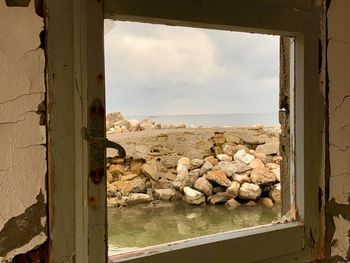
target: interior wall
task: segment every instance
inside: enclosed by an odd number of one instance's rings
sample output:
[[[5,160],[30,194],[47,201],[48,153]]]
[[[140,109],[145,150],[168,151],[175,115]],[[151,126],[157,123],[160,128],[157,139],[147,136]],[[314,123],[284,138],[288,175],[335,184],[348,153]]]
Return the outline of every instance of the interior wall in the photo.
[[[327,20],[328,33],[327,36],[328,43],[327,50],[327,64],[329,95],[329,143],[330,171],[329,182],[328,203],[326,207],[327,218],[328,250],[328,256],[341,262],[350,262],[350,245],[349,241],[350,235],[350,147],[350,47],[350,0],[327,0],[328,7]]]
[[[44,27],[43,19],[35,13],[34,1],[27,7],[7,7],[4,0],[0,2],[0,147],[0,262],[6,262],[16,255],[26,252],[35,248],[46,240],[46,192],[45,181],[47,168],[46,163],[45,93],[45,58],[44,51],[41,47],[40,34]]]

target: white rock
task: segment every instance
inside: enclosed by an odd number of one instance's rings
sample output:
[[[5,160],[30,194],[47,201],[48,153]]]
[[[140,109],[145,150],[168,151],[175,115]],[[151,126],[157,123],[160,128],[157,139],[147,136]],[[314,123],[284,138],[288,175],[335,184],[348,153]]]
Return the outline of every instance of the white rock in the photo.
[[[190,204],[200,204],[205,202],[205,198],[204,194],[189,187],[184,187],[185,201]]]
[[[236,174],[237,170],[235,164],[234,164],[230,162],[222,161],[223,162],[219,162],[218,167],[224,171],[227,176],[232,176],[235,172]]]
[[[268,143],[257,146],[256,151],[258,153],[263,153],[267,155],[273,155],[278,153],[279,151],[279,143],[277,142],[271,142],[273,143]]]
[[[205,160],[199,159],[192,159],[191,162],[191,169],[195,169],[201,167],[203,165],[204,161]]]
[[[276,181],[276,177],[274,173],[271,172],[268,168],[264,167],[258,167],[253,169],[250,176],[251,182],[258,185],[267,185],[275,182]]]
[[[232,181],[231,186],[226,189],[228,190],[226,190],[229,195],[229,196],[234,198],[234,197],[238,196],[241,184],[240,183],[236,181]]]
[[[195,183],[194,186],[195,189],[203,193],[207,196],[211,196],[212,195],[213,187],[211,183],[206,179],[203,177],[199,178],[198,178]]]
[[[280,167],[270,170],[273,172],[271,173],[274,173],[278,182],[282,181],[281,180],[280,173]]]
[[[126,205],[131,205],[140,203],[149,202],[151,201],[151,197],[149,195],[140,193],[133,193],[135,194],[131,194],[126,200]]]
[[[213,168],[213,166],[210,162],[206,161],[205,161],[199,172],[200,175],[202,175],[209,171]]]
[[[186,157],[183,157],[178,160],[177,169],[177,171],[178,173],[185,172],[189,170],[191,165],[191,161],[190,159]]]
[[[260,187],[254,184],[248,183],[243,183],[240,189],[239,196],[240,198],[245,199],[251,200],[255,200],[261,195],[262,191]]]
[[[156,189],[154,190],[156,194],[159,198],[161,200],[165,200],[167,201],[171,199],[175,194],[175,190],[171,189]]]
[[[175,179],[172,183],[173,187],[180,191],[183,191],[184,187],[189,186],[191,184],[191,180],[188,172],[182,172],[178,174]]]
[[[224,153],[231,156],[233,155],[233,151],[232,147],[228,144],[224,144],[222,148]]]
[[[250,183],[251,181],[250,177],[249,176],[249,172],[245,172],[243,173],[237,173],[232,176],[232,178],[233,180],[238,182],[242,184],[243,183]]]
[[[227,154],[219,154],[215,157],[221,161],[228,161],[228,162],[232,161],[232,156]]]
[[[259,159],[255,159],[251,162],[250,162],[249,166],[253,168],[262,167],[264,167],[265,166],[263,162]]]
[[[248,164],[256,158],[252,155],[247,153],[246,152],[243,148],[242,150],[239,150],[234,156],[234,160],[237,161],[242,162],[246,164]]]

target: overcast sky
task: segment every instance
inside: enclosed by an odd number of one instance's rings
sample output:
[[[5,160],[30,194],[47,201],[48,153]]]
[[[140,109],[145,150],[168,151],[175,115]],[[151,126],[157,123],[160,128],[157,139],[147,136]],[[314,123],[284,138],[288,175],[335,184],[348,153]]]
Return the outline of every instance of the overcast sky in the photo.
[[[106,100],[107,112],[122,111],[125,115],[188,114],[233,113],[268,113],[277,112],[278,107],[279,79],[279,38],[275,36],[181,27],[175,27],[138,23],[106,21],[105,27]]]

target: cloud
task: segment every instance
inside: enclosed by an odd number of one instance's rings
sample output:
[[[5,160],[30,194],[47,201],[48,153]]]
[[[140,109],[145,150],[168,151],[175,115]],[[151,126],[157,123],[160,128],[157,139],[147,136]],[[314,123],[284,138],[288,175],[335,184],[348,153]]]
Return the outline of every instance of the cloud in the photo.
[[[253,34],[169,26],[124,22],[117,22],[114,27],[108,22],[108,32],[105,37],[106,88],[107,100],[107,111],[121,111],[127,114],[184,114],[264,112],[276,112],[278,103],[278,83],[279,37]]]

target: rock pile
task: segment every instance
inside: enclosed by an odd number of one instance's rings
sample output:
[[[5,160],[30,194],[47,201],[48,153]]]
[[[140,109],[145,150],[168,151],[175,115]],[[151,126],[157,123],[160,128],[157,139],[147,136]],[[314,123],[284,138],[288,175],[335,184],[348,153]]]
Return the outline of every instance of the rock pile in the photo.
[[[107,114],[106,119],[106,126],[107,134],[118,133],[134,132],[137,131],[149,130],[170,129],[187,128],[185,124],[176,125],[172,124],[161,125],[160,123],[156,123],[153,121],[149,119],[144,119],[140,121],[135,119],[132,119],[128,120],[124,118],[121,112],[113,112],[115,113],[111,113]]]
[[[125,159],[115,158],[109,158],[107,165],[107,184],[108,202],[109,206],[123,206],[156,200],[165,200],[170,201],[181,200],[194,205],[210,204],[215,205],[223,204],[231,210],[242,204],[251,205],[260,204],[267,207],[271,207],[281,202],[280,181],[280,165],[281,158],[278,154],[278,144],[267,143],[259,145],[253,150],[244,145],[229,144],[222,134],[217,134],[214,138],[214,144],[211,155],[200,158],[191,159],[187,157],[178,157],[177,167],[161,167],[156,158],[147,160],[130,158]]]

